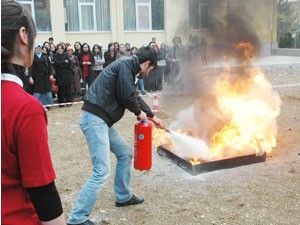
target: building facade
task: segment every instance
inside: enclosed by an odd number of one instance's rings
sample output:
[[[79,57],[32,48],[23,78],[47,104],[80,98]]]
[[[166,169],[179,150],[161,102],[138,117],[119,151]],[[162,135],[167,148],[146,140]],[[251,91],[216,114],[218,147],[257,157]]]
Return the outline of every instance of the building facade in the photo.
[[[210,43],[214,21],[225,21],[229,9],[232,5],[236,6],[241,5],[250,12],[255,29],[263,45],[263,51],[267,53],[276,45],[276,22],[276,0],[265,0],[263,1],[257,0],[250,1],[244,0],[135,0],[23,0],[19,2],[25,6],[32,14],[38,29],[37,41],[42,42],[46,40],[50,37],[53,37],[56,44],[61,41],[73,44],[75,41],[86,42],[90,44],[99,43],[106,48],[108,43],[114,41],[121,43],[129,42],[133,46],[139,46],[149,43],[154,36],[159,43],[165,43],[172,46],[172,39],[176,36],[180,36],[184,45],[188,44],[191,35],[205,37],[208,43]]]

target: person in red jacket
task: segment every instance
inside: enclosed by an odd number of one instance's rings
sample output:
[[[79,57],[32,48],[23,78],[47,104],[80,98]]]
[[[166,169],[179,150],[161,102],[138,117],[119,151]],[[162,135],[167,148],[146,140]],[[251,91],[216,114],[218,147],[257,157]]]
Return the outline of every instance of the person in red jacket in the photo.
[[[88,85],[88,87],[90,86],[93,80],[92,71],[92,66],[94,66],[95,62],[94,57],[90,49],[90,47],[87,43],[83,43],[82,45],[82,49],[81,53],[80,58],[82,69],[82,74],[84,79]]]
[[[29,14],[20,4],[13,0],[1,1],[1,107],[2,111],[1,116],[1,218],[1,224],[8,225],[66,225],[60,198],[54,182],[55,178],[55,172],[52,163],[49,149],[47,133],[47,121],[46,114],[44,109],[37,99],[25,92],[23,88],[23,83],[25,80],[25,69],[31,65],[33,60],[33,45],[36,34],[36,29],[33,21]]]

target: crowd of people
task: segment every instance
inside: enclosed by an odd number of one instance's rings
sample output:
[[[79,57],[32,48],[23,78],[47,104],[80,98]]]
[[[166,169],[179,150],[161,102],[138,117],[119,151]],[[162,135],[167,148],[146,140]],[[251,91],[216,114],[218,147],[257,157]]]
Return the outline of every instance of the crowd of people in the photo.
[[[26,82],[24,87],[27,92],[34,95],[43,105],[48,106],[53,104],[53,99],[57,96],[57,101],[61,107],[70,106],[70,104],[60,104],[63,103],[68,103],[81,99],[86,90],[108,65],[120,58],[136,55],[138,48],[128,43],[123,44],[116,42],[109,43],[106,52],[101,44],[95,44],[91,47],[88,43],[83,43],[76,41],[73,46],[69,43],[62,42],[55,44],[52,37],[42,44],[37,44],[34,49],[34,58],[32,66],[28,69]],[[174,47],[169,49],[165,43],[158,44],[155,37],[152,39],[148,45],[157,52],[158,64],[148,77],[143,79],[137,75],[136,84],[137,90],[143,95],[149,92],[162,90],[164,85],[170,83],[173,77],[174,79],[179,71],[179,61],[182,47],[181,40],[174,38]]]

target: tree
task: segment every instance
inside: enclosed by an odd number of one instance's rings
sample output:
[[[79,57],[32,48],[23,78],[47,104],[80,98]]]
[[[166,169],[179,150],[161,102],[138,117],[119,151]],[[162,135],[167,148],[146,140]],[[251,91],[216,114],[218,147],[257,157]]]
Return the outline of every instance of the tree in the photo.
[[[296,39],[298,39],[300,35],[300,0],[293,1],[285,0],[278,0],[278,29],[279,43],[279,47],[285,48],[289,48],[296,47]]]

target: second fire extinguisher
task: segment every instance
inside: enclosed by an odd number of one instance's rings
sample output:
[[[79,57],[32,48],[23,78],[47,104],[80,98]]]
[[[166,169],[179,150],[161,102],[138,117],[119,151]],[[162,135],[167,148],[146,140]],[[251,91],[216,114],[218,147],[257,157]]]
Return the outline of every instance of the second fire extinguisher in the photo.
[[[144,120],[140,122],[138,122],[135,126],[135,134],[134,155],[134,168],[138,170],[150,170],[152,165],[152,124],[148,122],[146,121],[148,120]]]

